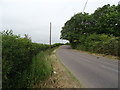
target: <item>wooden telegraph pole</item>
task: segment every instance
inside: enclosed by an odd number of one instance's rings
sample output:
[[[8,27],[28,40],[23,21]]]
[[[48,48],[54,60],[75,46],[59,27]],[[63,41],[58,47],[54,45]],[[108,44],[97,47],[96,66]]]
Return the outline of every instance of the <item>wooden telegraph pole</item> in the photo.
[[[50,21],[50,49],[51,47],[51,25],[52,25]]]

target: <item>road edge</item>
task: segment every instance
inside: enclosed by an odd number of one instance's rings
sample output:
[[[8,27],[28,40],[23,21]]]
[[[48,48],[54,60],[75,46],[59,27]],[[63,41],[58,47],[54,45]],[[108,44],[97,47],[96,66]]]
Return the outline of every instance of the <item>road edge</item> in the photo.
[[[69,72],[69,74],[72,78],[74,81],[78,83],[80,88],[84,88],[84,87],[80,81],[76,78],[70,70],[66,67],[57,54],[57,52],[60,47],[58,47],[58,48],[54,50],[54,53],[56,57],[59,62],[65,69],[68,74]]]

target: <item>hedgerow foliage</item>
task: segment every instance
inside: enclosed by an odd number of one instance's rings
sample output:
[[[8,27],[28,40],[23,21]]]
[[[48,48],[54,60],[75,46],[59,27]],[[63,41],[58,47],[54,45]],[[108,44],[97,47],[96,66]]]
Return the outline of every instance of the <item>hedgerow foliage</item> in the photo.
[[[111,55],[120,56],[119,49],[120,51],[119,46],[120,42],[118,37],[115,37],[111,36],[113,35],[109,36],[105,34],[100,34],[102,35],[98,34],[94,33],[95,34],[91,34],[88,36],[84,36],[79,39],[81,42],[77,44],[73,45],[75,44],[71,43],[73,44],[72,47],[78,49],[92,52],[96,53],[100,53],[108,55]]]
[[[2,70],[2,79],[3,77],[2,82],[3,88],[8,87],[6,88],[21,87],[28,87],[30,86],[26,83],[29,83],[30,79],[29,81],[30,78],[26,76],[27,77],[22,76],[26,74],[23,73],[27,71],[26,70],[29,72],[32,72],[29,70],[31,70],[30,68],[33,63],[32,59],[33,59],[34,55],[35,56],[41,51],[47,50],[49,47],[49,45],[35,43],[31,43],[33,42],[28,38],[29,37],[25,35],[25,37],[23,38],[19,37],[21,36],[15,35],[14,35],[12,31],[4,31],[0,34],[2,34],[2,67],[3,65]],[[42,68],[41,69],[42,71]]]
[[[120,34],[120,5],[114,6],[116,5],[111,6],[108,4],[109,5],[104,5],[102,8],[98,8],[93,14],[85,13],[79,13],[75,15],[69,20],[65,23],[64,27],[62,27],[61,35],[61,39],[69,40],[69,41],[74,48],[81,49],[93,52],[102,53],[107,54],[120,56],[119,51],[120,51],[119,47],[120,42],[119,38]]]
[[[57,47],[65,44],[62,43],[56,43],[51,46],[52,48]]]

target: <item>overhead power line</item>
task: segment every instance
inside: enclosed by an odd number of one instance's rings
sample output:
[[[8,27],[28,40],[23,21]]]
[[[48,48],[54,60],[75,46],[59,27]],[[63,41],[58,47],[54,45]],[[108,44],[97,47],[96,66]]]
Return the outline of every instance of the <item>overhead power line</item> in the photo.
[[[86,7],[88,0],[87,0],[85,4],[83,10],[83,14]]]
[[[119,0],[118,5],[120,5],[120,1]]]

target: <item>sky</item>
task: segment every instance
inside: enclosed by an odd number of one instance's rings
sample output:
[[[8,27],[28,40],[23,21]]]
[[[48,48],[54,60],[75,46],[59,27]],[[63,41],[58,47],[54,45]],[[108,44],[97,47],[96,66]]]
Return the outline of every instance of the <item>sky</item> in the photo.
[[[31,38],[33,42],[49,44],[49,27],[50,21],[52,24],[52,43],[64,43],[68,41],[64,40],[60,40],[60,33],[61,29],[64,25],[65,22],[71,18],[75,14],[82,12],[85,4],[86,0],[0,0],[0,31],[6,30],[10,30],[12,29],[14,34],[19,34],[22,36],[24,36],[24,34],[28,34]],[[85,12],[89,13],[93,13],[98,7],[101,7],[107,4],[114,5],[112,4],[117,5],[119,1],[120,0],[88,0],[87,7],[86,5]]]

